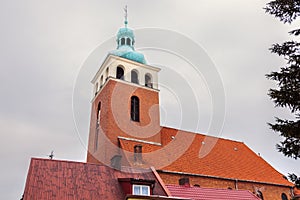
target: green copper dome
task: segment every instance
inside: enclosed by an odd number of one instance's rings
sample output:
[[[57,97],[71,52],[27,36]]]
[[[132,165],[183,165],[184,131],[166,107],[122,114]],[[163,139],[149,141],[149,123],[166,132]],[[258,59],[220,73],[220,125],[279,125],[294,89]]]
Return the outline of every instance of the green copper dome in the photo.
[[[117,41],[121,38],[125,37],[132,38],[130,39],[134,40],[134,35],[133,30],[130,29],[126,27],[122,28],[120,28],[117,34]]]
[[[132,29],[127,28],[127,23],[125,23],[125,27],[119,29],[117,36],[116,43],[117,41],[117,49],[110,52],[110,54],[124,58],[137,62],[144,64],[146,64],[146,61],[143,54],[135,51],[134,46],[135,41],[134,34]]]
[[[144,64],[146,64],[146,61],[143,54],[135,51],[130,47],[126,45],[122,46],[121,46],[117,49],[110,52],[110,54],[124,58],[137,62]]]

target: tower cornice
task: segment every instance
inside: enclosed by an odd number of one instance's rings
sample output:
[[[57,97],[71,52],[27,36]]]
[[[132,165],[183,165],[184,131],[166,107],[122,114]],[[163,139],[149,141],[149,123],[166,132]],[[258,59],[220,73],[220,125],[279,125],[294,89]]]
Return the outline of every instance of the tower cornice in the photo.
[[[130,60],[110,54],[107,54],[106,58],[105,59],[102,63],[99,69],[91,81],[92,84],[94,84],[97,80],[100,75],[101,73],[102,75],[104,68],[105,70],[105,66],[111,65],[113,63],[117,61],[120,61],[134,66],[143,68],[157,72],[159,72],[161,70],[160,68],[145,64],[144,64]]]

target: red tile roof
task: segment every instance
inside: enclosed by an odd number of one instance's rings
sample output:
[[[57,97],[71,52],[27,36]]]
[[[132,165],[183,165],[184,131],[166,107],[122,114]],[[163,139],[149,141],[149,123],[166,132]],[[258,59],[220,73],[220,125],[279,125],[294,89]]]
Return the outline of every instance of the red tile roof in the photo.
[[[24,200],[53,200],[84,199],[82,200],[91,199],[95,200],[100,199],[107,199],[122,200],[126,197],[118,181],[118,178],[130,178],[150,180],[154,180],[156,181],[153,193],[155,195],[165,196],[167,195],[162,186],[151,169],[140,169],[126,168],[126,172],[122,172],[103,165],[77,162],[53,160],[32,158],[31,161],[27,177],[24,193]]]
[[[172,195],[173,196],[178,197],[189,198],[193,200],[214,200],[218,199],[227,200],[259,200],[259,198],[257,197],[249,191],[245,190],[239,190],[219,189],[210,188],[190,187],[186,186],[170,185],[166,185],[167,187],[170,191]]]
[[[133,163],[132,153],[133,147],[137,144],[142,144],[143,148],[143,158],[145,166],[153,166],[158,170],[163,170],[175,172],[183,172],[209,176],[210,176],[258,182],[289,186],[294,185],[286,180],[281,173],[277,171],[261,157],[255,153],[248,147],[244,143],[230,140],[202,135],[185,131],[181,131],[170,128],[162,127],[161,134],[162,145],[147,143],[143,143],[138,141],[134,141],[119,139],[121,148],[124,150],[124,155],[130,163]]]

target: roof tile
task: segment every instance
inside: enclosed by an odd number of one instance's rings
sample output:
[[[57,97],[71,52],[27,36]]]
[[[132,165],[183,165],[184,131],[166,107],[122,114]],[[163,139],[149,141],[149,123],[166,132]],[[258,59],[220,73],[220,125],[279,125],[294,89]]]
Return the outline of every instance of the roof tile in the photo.
[[[166,185],[170,192],[171,192],[172,196],[178,197],[189,198],[193,200],[213,200],[217,199],[228,200],[256,200],[260,199],[250,192],[245,190],[236,190],[222,189],[208,188],[192,187],[173,185]]]
[[[143,158],[145,166],[153,166],[157,169],[178,172],[182,172],[226,178],[282,185],[290,186],[294,185],[284,178],[282,174],[277,171],[261,157],[255,153],[248,147],[244,143],[231,140],[208,136],[170,128],[162,127],[161,134],[162,146],[147,143],[143,143],[135,141],[125,140],[119,139],[121,147],[124,151],[125,156],[130,164],[134,163],[132,153],[133,149],[136,144],[142,144],[143,148]]]
[[[111,168],[104,165],[67,161],[52,160],[44,159],[32,158],[29,169],[24,194],[24,200],[30,199],[32,200],[39,199],[47,200],[60,199],[108,199],[123,200],[125,196],[117,178],[133,178],[151,180],[156,180],[156,185],[153,192],[156,195],[164,196],[167,194],[151,169],[142,169],[124,168],[123,172]]]

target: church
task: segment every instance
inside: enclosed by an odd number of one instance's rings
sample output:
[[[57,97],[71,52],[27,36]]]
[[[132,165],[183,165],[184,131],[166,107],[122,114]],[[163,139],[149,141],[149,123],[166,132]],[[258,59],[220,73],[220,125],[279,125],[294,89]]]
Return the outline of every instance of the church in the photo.
[[[223,195],[236,194],[241,191],[245,191],[242,195],[250,195],[242,199],[241,195],[238,199],[288,200],[293,193],[293,184],[245,144],[241,142],[160,126],[159,93],[159,67],[148,65],[144,55],[135,50],[135,40],[134,31],[128,27],[128,22],[126,17],[124,26],[118,30],[116,38],[117,48],[109,52],[92,80],[93,88],[87,158],[86,163],[79,163],[64,161],[33,159],[29,171],[24,193],[24,199],[33,199],[34,193],[42,193],[38,188],[46,184],[48,173],[62,171],[60,175],[54,176],[54,178],[65,177],[61,180],[66,180],[72,176],[81,176],[81,172],[85,174],[81,179],[71,182],[78,182],[81,194],[74,194],[76,188],[72,188],[73,194],[67,191],[63,193],[69,195],[69,199],[77,199],[76,195],[87,194],[83,199],[96,199],[100,197],[108,199],[211,199],[207,198],[195,198],[191,196],[183,196],[188,188],[194,188],[194,194],[211,191],[216,194],[218,190],[226,191]],[[118,187],[128,196],[124,197],[103,196],[100,191],[108,193],[118,193]],[[49,185],[55,185],[53,190],[68,186],[66,182],[58,184],[59,180],[47,181]],[[129,195],[134,189],[149,197],[133,196]],[[56,194],[55,199],[62,199],[66,196],[60,196],[52,191],[46,195]],[[40,166],[45,168],[40,175],[36,175]],[[90,179],[85,177],[90,177],[95,181],[91,184],[85,185]],[[101,179],[105,183],[106,191],[100,183]],[[89,193],[89,187],[94,187],[93,194]],[[184,186],[183,190],[177,189],[177,186]],[[214,199],[226,199],[222,196]],[[134,186],[127,187],[130,183]],[[82,189],[82,184],[87,189]],[[109,181],[112,177],[114,181]],[[155,188],[155,193],[151,188]]]
[[[147,65],[144,55],[134,50],[135,39],[133,30],[127,27],[127,20],[125,20],[125,27],[119,29],[116,40],[118,49],[109,52],[92,81],[94,88],[94,97],[92,101],[89,142],[88,147],[87,162],[100,163],[113,166],[117,165],[126,166],[146,167],[153,166],[166,184],[176,184],[181,177],[188,177],[191,184],[206,187],[241,189],[252,191],[266,199],[282,199],[281,196],[289,196],[291,183],[259,156],[243,143],[220,138],[210,137],[200,134],[160,126],[158,75],[160,69],[153,66]]]

